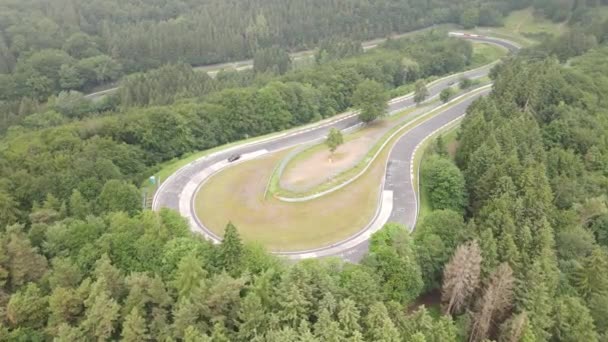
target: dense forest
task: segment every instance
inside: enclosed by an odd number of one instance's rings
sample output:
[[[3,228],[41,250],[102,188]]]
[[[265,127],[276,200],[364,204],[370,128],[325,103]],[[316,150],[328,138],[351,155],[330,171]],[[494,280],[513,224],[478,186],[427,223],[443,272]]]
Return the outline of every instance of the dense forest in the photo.
[[[220,0],[161,0],[152,2],[104,0],[85,1],[81,0],[31,0],[23,1],[1,0],[0,5],[0,100],[15,101],[25,98],[29,101],[45,101],[50,95],[69,90],[87,91],[98,85],[118,80],[122,75],[158,67],[168,63],[182,63],[200,65],[251,58],[261,50],[276,47],[290,51],[314,48],[320,43],[334,39],[349,39],[357,41],[382,37],[398,32],[405,32],[441,23],[458,23],[465,20],[468,25],[499,25],[504,14],[515,7],[525,6],[527,1],[485,0],[470,0],[455,2],[447,0],[420,1],[410,0],[385,0],[379,1],[357,0],[342,1],[300,0],[258,0],[254,1]]]
[[[197,150],[306,123],[339,113],[358,102],[352,97],[361,83],[394,92],[421,79],[459,71],[471,64],[471,43],[447,38],[444,31],[386,42],[381,48],[362,55],[358,40],[446,21],[466,19],[465,24],[482,25],[480,11],[495,7],[499,13],[527,3],[511,5],[443,2],[365,1],[323,3],[337,10],[306,2],[181,2],[91,1],[0,1],[0,89],[0,96],[27,97],[2,108],[14,107],[26,114],[0,139],[0,341],[436,341],[608,341],[608,45],[608,22],[591,20],[585,7],[598,5],[599,1],[533,1],[538,11],[557,21],[569,19],[570,31],[511,57],[492,71],[494,93],[471,106],[461,128],[455,160],[448,159],[444,142],[436,141],[432,161],[423,171],[423,182],[430,182],[433,209],[410,236],[405,227],[389,224],[371,238],[369,254],[357,265],[329,259],[288,263],[239,238],[237,226],[227,223],[224,242],[216,246],[191,233],[185,220],[173,211],[144,211],[138,185],[163,162]],[[78,92],[58,90],[83,89],[127,72],[162,67],[127,77],[119,94],[100,102],[88,101]],[[215,79],[193,71],[191,64],[254,56],[258,70],[220,73]],[[314,67],[292,71],[285,58],[287,50],[309,47],[331,36],[319,46]],[[101,79],[62,89],[61,84],[88,66],[102,73]],[[235,27],[252,27],[251,36],[218,22],[224,16]],[[262,22],[269,26],[265,40],[256,35]],[[22,85],[44,86],[39,97]],[[185,50],[206,48],[204,55]],[[570,8],[565,18],[558,9]],[[400,10],[405,5],[422,10]]]
[[[553,59],[538,60],[519,57],[506,62],[493,73],[495,89],[492,95],[473,104],[463,124],[455,165],[444,166],[461,174],[465,186],[446,189],[447,198],[465,198],[465,202],[436,201],[436,209],[420,223],[411,237],[403,227],[389,224],[371,239],[369,255],[357,266],[336,260],[313,260],[290,264],[267,254],[260,246],[241,243],[236,226],[227,225],[224,243],[215,246],[190,233],[185,221],[172,211],[141,212],[138,191],[120,180],[108,181],[97,199],[89,200],[78,190],[65,197],[46,196],[18,223],[4,223],[0,238],[2,341],[54,339],[58,341],[121,339],[127,341],[459,341],[604,341],[608,336],[607,222],[608,160],[606,89],[608,78],[608,48],[602,46],[572,60],[566,68]],[[413,305],[422,293],[441,293],[442,309]],[[14,215],[3,194],[2,218]],[[49,143],[55,149],[71,145],[66,139]],[[54,155],[54,164],[67,160],[65,155]],[[438,159],[445,155],[442,144],[437,144]],[[129,155],[116,156],[111,156],[125,163]],[[41,148],[25,143],[31,151]],[[64,170],[64,177],[71,177],[72,171]]]

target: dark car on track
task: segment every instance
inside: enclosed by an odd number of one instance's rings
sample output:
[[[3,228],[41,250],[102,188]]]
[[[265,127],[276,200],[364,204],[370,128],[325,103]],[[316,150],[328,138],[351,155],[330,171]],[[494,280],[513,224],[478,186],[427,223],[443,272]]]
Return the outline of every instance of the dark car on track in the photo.
[[[241,155],[239,154],[234,154],[227,158],[228,162],[233,162],[241,158]]]

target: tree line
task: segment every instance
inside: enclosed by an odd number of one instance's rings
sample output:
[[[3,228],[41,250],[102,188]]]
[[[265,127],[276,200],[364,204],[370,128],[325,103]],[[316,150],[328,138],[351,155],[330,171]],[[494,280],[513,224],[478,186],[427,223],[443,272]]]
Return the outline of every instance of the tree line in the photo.
[[[207,0],[203,2],[191,0],[142,2],[110,0],[57,0],[50,3],[43,0],[14,1],[1,0],[0,8],[0,101],[18,101],[24,98],[43,102],[51,95],[70,90],[89,91],[97,86],[113,82],[125,74],[157,68],[166,64],[185,63],[195,66],[254,58],[260,51],[276,47],[288,51],[311,49],[336,39],[359,41],[382,37],[398,32],[406,32],[440,23],[459,23],[463,12],[477,9],[479,0],[468,0],[457,3],[446,0],[425,1],[401,0],[330,2],[317,0],[289,1],[270,0],[240,1]],[[526,1],[484,0],[481,7],[481,24],[499,24],[501,17],[514,7],[526,5]],[[353,47],[337,47],[343,56]],[[492,15],[491,23],[482,21]],[[327,59],[319,55],[319,60]]]

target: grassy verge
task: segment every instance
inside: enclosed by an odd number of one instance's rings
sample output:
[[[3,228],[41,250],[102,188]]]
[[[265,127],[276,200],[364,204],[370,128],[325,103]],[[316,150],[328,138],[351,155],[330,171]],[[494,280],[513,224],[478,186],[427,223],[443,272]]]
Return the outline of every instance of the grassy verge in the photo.
[[[472,67],[474,68],[489,64],[494,61],[498,60],[507,54],[507,50],[501,47],[492,44],[486,43],[474,43],[473,48]]]

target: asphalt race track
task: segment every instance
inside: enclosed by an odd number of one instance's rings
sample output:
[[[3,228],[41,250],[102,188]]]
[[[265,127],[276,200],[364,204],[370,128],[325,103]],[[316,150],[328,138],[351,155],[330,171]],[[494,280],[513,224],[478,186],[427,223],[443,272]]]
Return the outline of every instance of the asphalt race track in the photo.
[[[220,165],[225,165],[226,158],[235,153],[245,155],[262,151],[270,153],[311,141],[323,138],[330,128],[345,129],[360,123],[355,113],[346,113],[328,122],[255,142],[234,147],[212,154],[186,165],[164,181],[155,195],[152,207],[154,211],[163,208],[170,208],[178,211],[189,220],[192,230],[203,234],[208,238],[218,241],[219,237],[204,227],[196,217],[191,204],[192,198],[181,198],[186,194],[194,196],[198,185],[195,181],[201,179],[201,174]],[[418,209],[417,197],[412,185],[411,168],[412,157],[417,147],[427,136],[431,135],[438,129],[464,115],[469,105],[477,98],[488,93],[489,89],[465,99],[433,116],[404,134],[396,143],[390,153],[385,177],[384,192],[392,192],[392,209],[388,221],[403,224],[411,229],[415,227]],[[437,96],[444,89],[454,84],[460,77],[479,78],[488,74],[491,65],[437,80],[428,87],[430,98]],[[366,239],[353,246],[352,241],[342,249],[335,245],[328,247],[326,253],[318,256],[339,256],[347,260],[357,262],[368,251],[368,244]],[[519,49],[518,45],[502,39],[458,33],[449,33],[453,36],[499,45],[513,52]],[[392,113],[414,106],[413,95],[394,99],[389,102],[388,111]],[[289,253],[290,257],[297,259],[299,254],[306,255],[305,250],[301,253]]]

